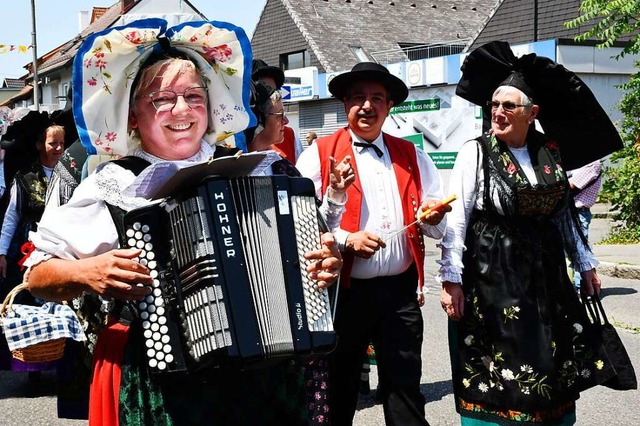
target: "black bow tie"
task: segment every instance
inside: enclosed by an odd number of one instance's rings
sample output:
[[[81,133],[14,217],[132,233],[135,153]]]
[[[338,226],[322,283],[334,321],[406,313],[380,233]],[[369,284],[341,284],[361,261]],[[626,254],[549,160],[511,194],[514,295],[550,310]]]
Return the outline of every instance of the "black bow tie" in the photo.
[[[353,142],[354,146],[356,146],[364,148],[372,148],[375,152],[379,158],[383,156],[383,152],[378,146],[373,143],[372,143]]]

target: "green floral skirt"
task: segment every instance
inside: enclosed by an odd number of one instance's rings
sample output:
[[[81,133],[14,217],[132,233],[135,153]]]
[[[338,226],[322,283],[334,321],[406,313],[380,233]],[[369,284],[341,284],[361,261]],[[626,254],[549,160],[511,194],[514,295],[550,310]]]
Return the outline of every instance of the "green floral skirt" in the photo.
[[[305,425],[309,422],[304,381],[301,369],[294,361],[284,361],[259,369],[218,368],[196,374],[167,377],[150,376],[146,368],[140,331],[132,327],[123,363],[120,393],[120,425]]]

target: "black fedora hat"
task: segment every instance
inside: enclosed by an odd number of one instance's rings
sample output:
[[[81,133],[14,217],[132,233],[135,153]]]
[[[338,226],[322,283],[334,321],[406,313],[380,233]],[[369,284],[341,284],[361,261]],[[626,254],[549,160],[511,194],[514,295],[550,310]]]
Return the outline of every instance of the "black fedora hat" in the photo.
[[[341,74],[333,78],[329,84],[329,90],[334,97],[341,100],[345,97],[349,88],[358,81],[372,81],[383,84],[388,92],[389,97],[396,106],[401,103],[408,97],[408,89],[404,82],[390,73],[386,67],[377,63],[371,62],[360,62],[354,66],[350,72]]]
[[[252,64],[252,80],[257,81],[261,79],[261,77],[265,76],[270,77],[274,79],[276,85],[276,89],[280,89],[284,82],[285,76],[283,71],[279,68],[274,66],[270,66],[264,61],[260,59],[253,59]]]

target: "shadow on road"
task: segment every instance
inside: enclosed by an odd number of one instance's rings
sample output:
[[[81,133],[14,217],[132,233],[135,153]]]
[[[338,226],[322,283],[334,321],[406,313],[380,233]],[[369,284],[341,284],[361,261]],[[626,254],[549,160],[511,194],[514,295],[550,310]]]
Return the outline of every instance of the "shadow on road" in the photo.
[[[442,399],[446,396],[453,393],[452,384],[452,380],[448,380],[431,383],[424,383],[420,385],[421,392],[425,397],[427,403],[438,401]]]
[[[0,399],[17,398],[34,398],[46,396],[56,396],[55,372],[44,372],[39,380],[30,380],[25,372],[0,371]]]
[[[452,380],[447,380],[431,383],[424,383],[420,385],[420,391],[424,396],[427,404],[428,403],[441,400],[446,396],[453,393],[452,384]],[[357,410],[360,410],[372,407],[382,403],[376,399],[376,393],[375,389],[372,389],[371,393],[367,395],[359,395],[359,399],[357,407]]]
[[[624,295],[634,294],[637,293],[637,290],[632,288],[618,287],[603,287],[601,291],[601,298],[603,298],[607,296]]]

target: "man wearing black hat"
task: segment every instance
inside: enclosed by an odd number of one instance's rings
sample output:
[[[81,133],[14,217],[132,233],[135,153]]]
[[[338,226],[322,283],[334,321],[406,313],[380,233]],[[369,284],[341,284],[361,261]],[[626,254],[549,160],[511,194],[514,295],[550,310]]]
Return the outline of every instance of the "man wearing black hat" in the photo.
[[[348,118],[348,126],[327,137],[320,138],[301,155],[297,166],[304,175],[315,181],[317,196],[322,197],[330,181],[329,158],[341,159],[348,155],[353,158],[352,165],[356,173],[356,181],[347,192],[346,209],[339,229],[334,230],[344,258],[335,327],[339,337],[337,350],[332,359],[330,396],[332,422],[338,425],[351,424],[357,403],[360,370],[369,341],[373,341],[376,351],[380,381],[384,386],[383,399],[386,424],[405,425],[425,425],[424,398],[420,392],[423,322],[416,294],[416,286],[421,290],[423,283],[424,247],[423,234],[436,238],[442,238],[445,223],[442,219],[445,211],[434,211],[416,224],[416,215],[443,198],[439,174],[429,156],[407,141],[382,133],[382,126],[391,108],[405,100],[409,93],[405,84],[381,65],[374,63],[359,63],[349,72],[335,77],[329,84],[330,93],[343,101]]]
[[[270,66],[264,61],[260,59],[254,59],[252,63],[252,79],[254,82],[261,81],[274,90],[280,90],[284,82],[285,76],[283,71],[279,68],[274,66]],[[285,134],[283,142],[276,145],[272,145],[272,148],[293,164],[295,164],[297,159],[303,150],[302,144],[292,128],[285,125]]]

